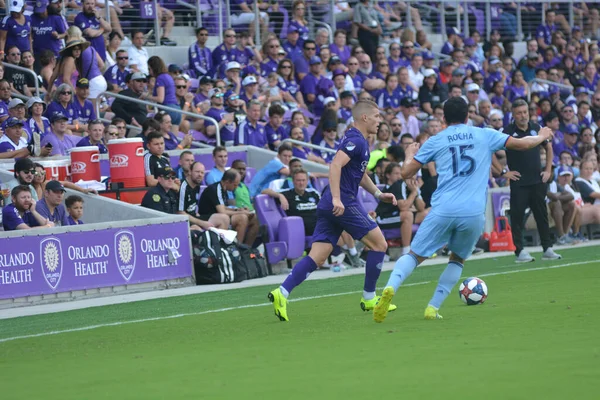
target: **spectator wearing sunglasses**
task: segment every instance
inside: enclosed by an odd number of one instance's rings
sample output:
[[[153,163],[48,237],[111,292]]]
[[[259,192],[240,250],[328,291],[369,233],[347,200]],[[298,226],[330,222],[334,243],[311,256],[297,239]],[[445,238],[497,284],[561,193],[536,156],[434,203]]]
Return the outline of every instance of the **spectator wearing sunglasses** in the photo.
[[[51,116],[50,120],[52,124],[52,132],[45,135],[40,144],[43,147],[47,146],[52,148],[52,151],[50,155],[60,155],[64,156],[69,155],[71,149],[77,145],[77,143],[83,138],[68,133],[68,118],[60,112]]]
[[[27,158],[21,158],[16,160],[14,164],[14,179],[4,183],[9,187],[12,192],[12,189],[20,185],[24,185],[30,188],[31,192],[32,199],[36,201],[38,200],[38,196],[36,191],[32,183],[36,172],[34,163],[31,159]],[[5,198],[5,205],[13,203],[10,195],[9,197]]]
[[[178,198],[176,190],[176,181],[177,177],[175,171],[169,166],[155,169],[154,177],[157,181],[157,185],[151,188],[143,197],[141,204],[144,207],[169,214],[176,214],[178,210]]]
[[[115,113],[115,116],[123,119],[128,124],[129,124],[141,127],[147,118],[146,106],[120,98],[116,98],[110,109]],[[127,84],[127,89],[124,90],[119,94],[132,98],[138,99],[144,92],[147,81],[146,75],[140,72],[135,72],[133,73],[129,73],[125,79]]]
[[[127,67],[129,62],[129,58],[128,54],[126,50],[118,50],[116,54],[116,64],[108,68],[104,74],[104,76],[107,82],[112,84],[117,87],[116,92],[127,89],[127,85],[126,78],[130,71],[131,70]]]
[[[215,88],[209,91],[209,96],[211,104],[211,108],[206,112],[206,116],[210,117],[216,120],[219,126],[221,143],[225,145],[233,145],[234,136],[236,131],[236,126],[233,113],[227,112],[224,108],[224,93],[219,89]],[[216,129],[213,123],[209,121],[205,121],[206,133],[207,137],[214,137],[216,133]]]

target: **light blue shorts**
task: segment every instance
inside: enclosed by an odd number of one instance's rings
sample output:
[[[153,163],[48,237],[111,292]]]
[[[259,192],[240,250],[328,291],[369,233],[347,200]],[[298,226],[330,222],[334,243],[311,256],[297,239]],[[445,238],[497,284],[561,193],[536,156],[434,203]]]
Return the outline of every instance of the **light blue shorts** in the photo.
[[[411,244],[411,250],[420,257],[430,257],[439,249],[447,244],[450,251],[465,260],[471,255],[483,231],[485,222],[485,215],[481,215],[468,217],[448,217],[440,216],[430,213],[420,226]]]

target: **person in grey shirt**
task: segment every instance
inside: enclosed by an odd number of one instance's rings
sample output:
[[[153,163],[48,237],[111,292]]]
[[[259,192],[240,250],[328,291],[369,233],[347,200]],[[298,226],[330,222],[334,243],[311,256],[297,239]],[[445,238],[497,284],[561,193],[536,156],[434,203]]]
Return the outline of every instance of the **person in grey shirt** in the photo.
[[[360,45],[371,58],[371,60],[377,60],[376,55],[376,50],[379,44],[379,37],[382,33],[382,28],[378,19],[378,14],[369,0],[361,0],[354,8],[354,21],[353,33],[356,28],[358,29],[357,36]]]
[[[65,188],[59,181],[51,180],[46,184],[44,198],[36,203],[36,211],[43,217],[48,219],[48,221],[53,222],[55,226],[68,226],[68,214],[65,207],[62,203],[64,198]]]

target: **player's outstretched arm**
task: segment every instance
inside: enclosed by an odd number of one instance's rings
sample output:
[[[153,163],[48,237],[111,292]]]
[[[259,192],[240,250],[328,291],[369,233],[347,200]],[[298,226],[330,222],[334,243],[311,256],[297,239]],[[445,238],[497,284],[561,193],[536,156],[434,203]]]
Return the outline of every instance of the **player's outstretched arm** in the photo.
[[[361,186],[379,200],[383,202],[390,203],[397,206],[397,201],[395,197],[392,193],[382,193],[373,182],[369,177],[365,171],[361,180],[360,185]]]
[[[523,138],[519,138],[509,137],[506,143],[506,148],[511,150],[524,151],[528,150],[537,146],[548,140],[553,138],[553,133],[551,129],[546,126],[539,131],[537,136],[528,136]]]
[[[406,148],[405,153],[405,160],[402,166],[401,171],[402,179],[405,180],[412,178],[422,167],[422,164],[414,159],[414,157],[417,153],[419,149],[419,143],[413,143]]]

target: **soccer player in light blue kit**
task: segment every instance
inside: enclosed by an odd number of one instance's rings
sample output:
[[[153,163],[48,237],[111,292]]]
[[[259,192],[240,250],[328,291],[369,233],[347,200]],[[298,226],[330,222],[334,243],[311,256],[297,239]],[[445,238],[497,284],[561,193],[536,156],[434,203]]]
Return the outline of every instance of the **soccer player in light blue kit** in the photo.
[[[411,251],[398,260],[373,314],[375,322],[383,322],[386,316],[393,297],[399,287],[418,265],[447,243],[452,253],[447,267],[441,275],[433,296],[425,310],[425,319],[442,319],[438,310],[460,278],[464,263],[472,251],[484,228],[488,181],[493,153],[501,149],[528,150],[552,138],[552,131],[548,128],[541,129],[538,135],[518,139],[491,129],[484,129],[467,126],[468,106],[461,97],[449,99],[444,106],[444,113],[448,128],[427,140],[419,150],[418,144],[414,144],[406,149],[406,157],[402,169],[403,179],[410,179],[427,163],[434,161],[439,175],[437,188],[432,197],[432,210],[421,225],[412,243]]]

